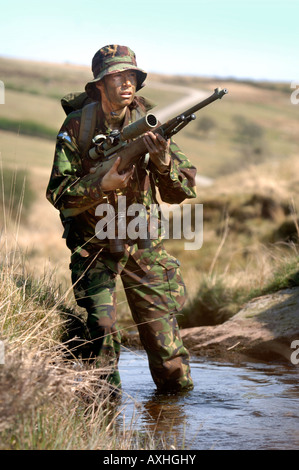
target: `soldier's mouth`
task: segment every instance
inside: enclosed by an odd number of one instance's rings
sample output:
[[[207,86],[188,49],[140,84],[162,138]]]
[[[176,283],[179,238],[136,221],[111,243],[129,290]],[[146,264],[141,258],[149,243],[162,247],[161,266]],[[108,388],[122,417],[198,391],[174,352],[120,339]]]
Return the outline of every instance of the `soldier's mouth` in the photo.
[[[133,95],[132,94],[131,92],[124,92],[120,93],[120,96],[124,98],[129,98]]]

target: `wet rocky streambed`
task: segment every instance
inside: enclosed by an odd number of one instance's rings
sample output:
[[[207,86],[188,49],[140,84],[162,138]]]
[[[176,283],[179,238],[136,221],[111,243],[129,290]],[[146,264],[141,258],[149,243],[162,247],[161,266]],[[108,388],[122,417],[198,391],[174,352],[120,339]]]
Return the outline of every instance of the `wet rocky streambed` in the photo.
[[[228,363],[219,363],[208,359],[192,357],[191,366],[192,375],[195,386],[193,390],[181,395],[157,395],[149,370],[146,355],[141,351],[122,352],[119,366],[122,380],[123,392],[122,405],[122,422],[142,432],[150,431],[167,443],[168,448],[202,450],[234,450],[277,449],[290,450],[299,448],[299,414],[298,409],[299,387],[298,376],[299,366],[277,363],[246,363],[240,366]]]

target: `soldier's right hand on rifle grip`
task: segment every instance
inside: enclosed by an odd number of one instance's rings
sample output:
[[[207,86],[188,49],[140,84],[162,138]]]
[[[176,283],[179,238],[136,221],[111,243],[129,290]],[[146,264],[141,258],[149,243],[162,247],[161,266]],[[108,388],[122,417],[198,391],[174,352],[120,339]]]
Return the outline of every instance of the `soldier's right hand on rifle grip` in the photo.
[[[128,184],[134,173],[135,166],[132,167],[132,169],[123,174],[118,174],[118,168],[121,161],[121,157],[118,157],[113,165],[110,169],[104,176],[102,179],[100,186],[103,191],[110,191],[125,188]]]

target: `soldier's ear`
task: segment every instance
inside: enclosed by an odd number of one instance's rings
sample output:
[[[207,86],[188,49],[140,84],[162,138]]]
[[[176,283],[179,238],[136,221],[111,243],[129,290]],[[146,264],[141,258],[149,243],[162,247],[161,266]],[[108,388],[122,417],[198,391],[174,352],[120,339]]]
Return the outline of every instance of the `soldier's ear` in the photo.
[[[103,87],[103,81],[101,80],[97,82],[96,81],[95,85],[97,89],[101,91]]]

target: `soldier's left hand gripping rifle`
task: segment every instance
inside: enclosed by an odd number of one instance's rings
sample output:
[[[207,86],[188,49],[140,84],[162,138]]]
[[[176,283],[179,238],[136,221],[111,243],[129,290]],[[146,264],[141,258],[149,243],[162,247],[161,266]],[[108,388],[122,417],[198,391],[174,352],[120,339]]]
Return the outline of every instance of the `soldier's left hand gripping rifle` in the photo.
[[[182,129],[189,123],[196,118],[195,113],[216,100],[221,98],[228,93],[227,89],[216,88],[213,94],[204,100],[177,116],[160,125],[155,115],[150,113],[135,122],[124,127],[122,131],[112,131],[108,136],[100,135],[95,136],[93,140],[94,145],[89,152],[90,159],[95,160],[95,164],[91,171],[93,175],[100,179],[106,174],[113,165],[119,156],[121,160],[117,171],[121,173],[128,171],[139,159],[147,153],[147,149],[143,139],[143,134],[151,129],[154,133],[158,133],[167,140]]]

